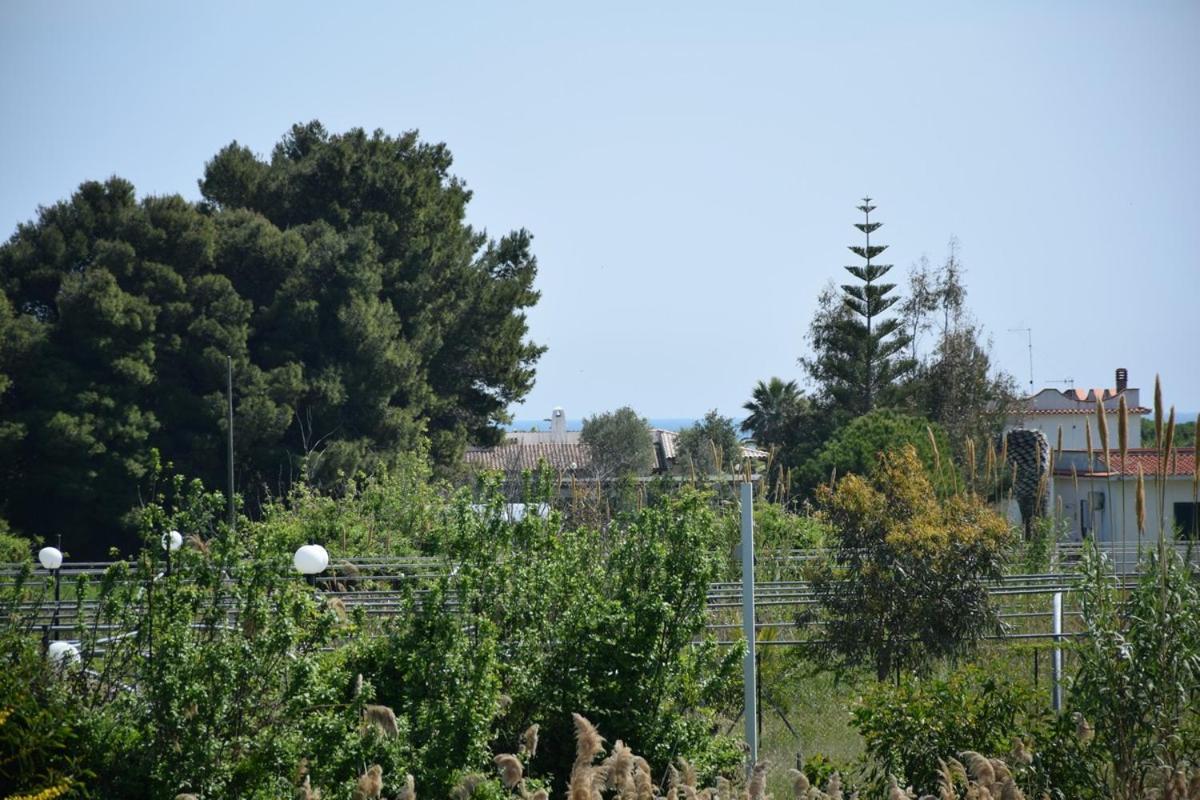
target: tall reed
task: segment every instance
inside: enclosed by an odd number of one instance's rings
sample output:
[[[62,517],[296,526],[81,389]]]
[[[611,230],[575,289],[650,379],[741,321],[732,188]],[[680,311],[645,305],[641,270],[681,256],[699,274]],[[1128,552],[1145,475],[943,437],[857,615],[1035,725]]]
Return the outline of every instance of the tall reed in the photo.
[[[1126,533],[1127,521],[1127,493],[1125,485],[1127,472],[1128,442],[1128,409],[1125,395],[1122,391],[1118,406],[1118,446],[1120,454],[1120,471],[1119,475],[1122,505],[1121,534],[1122,558],[1128,558]]]
[[[1105,509],[1101,516],[1102,525],[1105,517],[1111,520],[1111,515],[1108,508],[1112,501],[1111,494],[1111,479],[1112,467],[1106,409],[1101,396],[1097,395],[1096,403],[1097,426],[1105,468]],[[1116,555],[1116,539],[1109,524],[1110,548],[1113,554],[1113,564],[1115,569],[1124,565],[1118,559]]]

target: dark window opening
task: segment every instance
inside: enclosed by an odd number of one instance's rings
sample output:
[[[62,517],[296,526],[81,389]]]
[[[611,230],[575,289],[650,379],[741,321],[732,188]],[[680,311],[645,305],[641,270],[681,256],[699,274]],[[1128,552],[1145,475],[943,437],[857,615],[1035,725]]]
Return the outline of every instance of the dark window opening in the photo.
[[[1193,502],[1175,502],[1174,507],[1174,519],[1177,538],[1196,541],[1200,539],[1200,504]]]

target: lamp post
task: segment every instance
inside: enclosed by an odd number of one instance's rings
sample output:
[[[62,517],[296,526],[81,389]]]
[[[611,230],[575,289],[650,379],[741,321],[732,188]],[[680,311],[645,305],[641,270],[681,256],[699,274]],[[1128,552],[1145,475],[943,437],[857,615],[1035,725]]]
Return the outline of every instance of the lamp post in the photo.
[[[296,571],[305,576],[310,584],[315,586],[315,576],[325,570],[329,563],[329,554],[323,546],[314,544],[300,546],[296,551],[293,558],[293,565]]]
[[[161,536],[161,545],[166,554],[166,575],[170,577],[172,566],[171,554],[181,548],[184,539],[178,530],[171,530]]]
[[[49,653],[49,638],[51,628],[57,629],[59,621],[60,585],[61,577],[60,571],[64,558],[63,554],[59,548],[47,546],[41,549],[38,554],[38,559],[42,566],[50,572],[54,581],[54,599],[55,603],[51,625],[44,629],[43,644],[43,649]]]

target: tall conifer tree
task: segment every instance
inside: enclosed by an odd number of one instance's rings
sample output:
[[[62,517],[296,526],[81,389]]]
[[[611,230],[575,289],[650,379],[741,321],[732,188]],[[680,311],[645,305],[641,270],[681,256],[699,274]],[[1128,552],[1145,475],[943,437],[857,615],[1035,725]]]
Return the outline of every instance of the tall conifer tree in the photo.
[[[858,209],[864,213],[864,222],[854,224],[865,236],[865,244],[848,247],[866,263],[844,268],[862,284],[842,284],[840,304],[832,292],[824,294],[809,333],[815,354],[802,361],[828,401],[839,411],[855,416],[892,403],[899,379],[912,369],[913,361],[902,354],[909,340],[897,318],[883,318],[884,314],[899,298],[890,295],[896,284],[881,282],[893,265],[873,263],[886,250],[888,245],[871,244],[871,234],[883,224],[871,221],[870,214],[875,208],[866,196]]]

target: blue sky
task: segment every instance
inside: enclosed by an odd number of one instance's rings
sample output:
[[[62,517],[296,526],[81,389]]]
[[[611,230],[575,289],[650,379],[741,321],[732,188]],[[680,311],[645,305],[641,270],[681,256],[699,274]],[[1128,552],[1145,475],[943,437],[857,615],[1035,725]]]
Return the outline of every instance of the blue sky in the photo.
[[[858,198],[871,193],[898,277],[923,254],[940,261],[952,234],[960,239],[972,312],[993,335],[995,359],[1024,383],[1030,379],[1025,335],[1008,329],[1033,327],[1035,383],[1074,378],[1076,386],[1110,385],[1117,365],[1146,390],[1161,372],[1168,403],[1200,408],[1200,186],[1200,4],[1194,2],[916,3],[435,3],[9,3],[0,6],[0,226],[5,235],[87,179],[120,174],[146,193],[179,193],[195,199],[204,161],[234,138],[265,155],[292,123],[318,118],[330,129],[420,130],[424,138],[449,144],[457,172],[475,192],[470,221],[496,234],[521,226],[534,232],[542,300],[530,314],[532,336],[550,347],[520,417],[540,417],[559,404],[574,418],[628,404],[647,416],[698,416],[711,406],[734,415],[756,380],[774,375],[803,379],[797,361],[819,289],[850,263]]]

